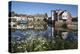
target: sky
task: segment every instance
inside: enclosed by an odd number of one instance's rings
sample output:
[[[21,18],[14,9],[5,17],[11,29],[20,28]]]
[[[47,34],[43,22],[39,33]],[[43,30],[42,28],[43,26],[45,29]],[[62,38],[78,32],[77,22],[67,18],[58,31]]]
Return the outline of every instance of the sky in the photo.
[[[28,2],[22,2],[16,1],[12,1],[11,10],[12,11],[13,11],[19,14],[31,14],[29,15],[34,14],[39,14],[37,13],[42,14],[47,13],[50,18],[51,14],[51,10],[62,9],[60,10],[65,10],[69,11],[72,15],[73,17],[78,16],[78,6],[76,5],[62,4],[58,4],[52,3],[54,4],[50,3],[42,3]]]

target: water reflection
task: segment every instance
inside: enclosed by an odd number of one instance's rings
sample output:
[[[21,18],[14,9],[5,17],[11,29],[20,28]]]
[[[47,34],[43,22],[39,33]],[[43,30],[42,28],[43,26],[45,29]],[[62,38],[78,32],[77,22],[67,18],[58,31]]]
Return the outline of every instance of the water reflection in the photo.
[[[12,39],[12,48],[14,53],[15,51],[15,49],[19,51],[16,52],[20,51],[20,53],[23,49],[23,51],[27,51],[26,50],[30,52],[33,51],[37,51],[50,50],[54,50],[61,49],[59,50],[64,49],[68,49],[77,48],[77,41],[73,41],[73,40],[77,40],[77,31],[71,31],[73,30],[67,31],[66,29],[62,28],[56,28],[56,31],[55,28],[50,25],[52,24],[48,24],[48,25],[43,28],[45,29],[34,29],[20,30],[15,30],[15,32],[11,32],[11,37],[12,37],[11,41]]]
[[[36,30],[33,29],[25,30],[26,31],[18,30],[14,31],[16,32],[11,32],[11,37],[14,38],[22,38],[28,36],[42,36],[48,39],[49,38],[53,38],[58,36],[59,37],[63,39],[70,40],[77,40],[78,38],[78,32],[76,31],[67,31],[66,29],[62,28],[57,28],[57,31],[56,29],[54,33],[54,26],[53,28],[50,24],[46,26],[48,27],[46,28],[47,27],[43,27],[47,29],[39,30],[34,29]]]
[[[62,28],[55,28],[55,35],[54,33],[55,37],[60,37],[61,39],[68,40],[77,40],[78,38],[78,33],[76,29],[76,31],[74,30],[70,30],[66,28],[60,27]]]
[[[44,27],[45,28],[41,30],[40,28],[40,30],[34,29],[28,29],[24,31],[20,30],[15,30],[15,32],[11,32],[12,39],[13,38],[14,38],[18,37],[16,38],[21,37],[19,38],[25,37],[30,35],[33,36],[42,36],[46,38],[48,38],[52,36],[52,27],[49,25],[48,25]]]

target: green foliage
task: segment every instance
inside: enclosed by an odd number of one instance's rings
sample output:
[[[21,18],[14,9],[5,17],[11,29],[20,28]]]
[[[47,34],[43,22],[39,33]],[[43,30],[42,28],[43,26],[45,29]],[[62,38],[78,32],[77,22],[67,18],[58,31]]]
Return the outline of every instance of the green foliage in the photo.
[[[78,17],[74,17],[73,16],[72,21],[77,22],[78,22]]]
[[[13,11],[12,10],[11,15],[12,17],[16,15],[17,14]]]
[[[71,41],[67,40],[68,41],[64,41],[64,49],[77,49],[78,45],[78,43],[75,39],[75,41]]]
[[[30,36],[28,37],[24,40],[16,41],[12,41],[12,46],[11,44],[12,52],[21,52],[30,51],[28,52],[33,51],[41,51],[48,50],[52,47],[50,45],[52,44],[45,38],[41,36],[38,37],[34,36]]]
[[[77,49],[78,45],[78,44],[77,40],[71,40],[73,41],[69,40],[63,40],[58,38],[56,39],[55,48],[56,50],[60,50],[63,49],[61,50],[66,49]]]
[[[40,36],[32,36],[30,35],[24,39],[16,41],[12,41],[11,44],[12,42],[11,47],[11,51],[14,52],[24,52],[29,51],[27,52],[38,51],[43,51],[52,50],[56,50],[69,49],[76,49],[78,47],[77,43],[78,45],[77,41],[73,40],[75,41],[65,40],[63,40],[58,37],[59,38],[52,39],[48,39],[44,37]]]

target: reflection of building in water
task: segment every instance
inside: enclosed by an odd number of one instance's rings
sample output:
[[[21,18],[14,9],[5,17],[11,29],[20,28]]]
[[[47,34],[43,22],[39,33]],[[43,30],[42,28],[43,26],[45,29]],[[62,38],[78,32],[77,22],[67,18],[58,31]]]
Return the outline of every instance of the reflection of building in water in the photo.
[[[21,14],[17,16],[10,17],[11,21],[11,23],[9,23],[11,26],[11,28],[18,29],[29,29],[27,28],[32,29],[34,28],[35,29],[44,29],[44,24],[46,23],[42,20],[46,17],[45,14],[41,14],[29,15],[23,15]]]
[[[68,32],[62,32],[61,36],[62,34],[62,39],[67,39],[68,35]]]

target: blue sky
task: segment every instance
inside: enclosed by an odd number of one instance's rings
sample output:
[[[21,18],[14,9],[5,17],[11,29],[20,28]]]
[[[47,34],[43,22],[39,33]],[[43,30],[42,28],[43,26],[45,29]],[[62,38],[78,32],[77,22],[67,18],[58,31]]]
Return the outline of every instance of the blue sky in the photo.
[[[11,11],[15,11],[16,13],[23,14],[32,14],[43,13],[41,14],[47,13],[50,18],[51,14],[51,10],[53,10],[60,9],[69,11],[72,15],[73,16],[78,16],[78,6],[76,5],[72,5],[60,4],[56,4],[52,3],[54,4],[48,3],[37,3],[29,2],[25,2],[13,1],[12,4],[11,9],[12,7]]]

